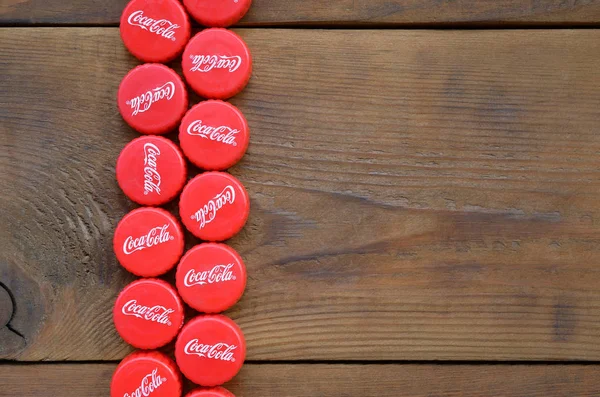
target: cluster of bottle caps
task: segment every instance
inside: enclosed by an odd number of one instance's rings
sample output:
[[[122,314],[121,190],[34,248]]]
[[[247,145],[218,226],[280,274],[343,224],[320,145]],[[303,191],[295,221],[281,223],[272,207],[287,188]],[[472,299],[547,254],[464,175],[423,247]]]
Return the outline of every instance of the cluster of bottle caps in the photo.
[[[249,213],[249,197],[242,183],[225,171],[240,160],[248,148],[249,128],[246,119],[236,107],[224,101],[240,92],[250,80],[252,61],[248,47],[238,35],[224,28],[237,22],[249,9],[251,0],[174,0],[132,0],[126,7],[121,18],[120,31],[125,47],[144,64],[133,69],[123,78],[118,91],[118,108],[124,120],[142,135],[125,146],[117,160],[116,171],[118,184],[128,198],[142,206],[129,213],[118,223],[112,243],[118,260],[124,268],[141,278],[125,287],[116,300],[113,312],[115,328],[124,340],[139,350],[126,357],[116,369],[111,384],[111,397],[180,397],[183,391],[181,374],[201,387],[185,397],[234,397],[231,393],[219,386],[233,378],[243,365],[246,349],[243,333],[236,323],[220,313],[234,305],[243,295],[247,277],[244,261],[236,251],[221,242],[233,237],[245,226]],[[184,253],[184,231],[176,217],[159,207],[179,197],[180,221],[186,229],[203,242]],[[189,109],[186,84],[205,100]],[[163,64],[180,57],[185,81],[173,70]],[[175,340],[175,360],[155,350]],[[175,286],[157,278],[177,266]],[[188,181],[186,159],[204,171]],[[206,28],[192,38],[189,14]],[[184,324],[185,312],[184,303],[201,314]],[[161,135],[177,129],[179,145]]]

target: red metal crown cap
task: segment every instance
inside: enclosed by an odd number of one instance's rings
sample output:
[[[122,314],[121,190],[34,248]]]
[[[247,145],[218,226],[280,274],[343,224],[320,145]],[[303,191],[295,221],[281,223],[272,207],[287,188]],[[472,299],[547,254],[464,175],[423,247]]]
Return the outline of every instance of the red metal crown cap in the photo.
[[[230,392],[226,389],[222,387],[215,387],[213,388],[200,388],[192,391],[185,397],[235,397],[233,393]]]
[[[249,215],[250,205],[248,194],[240,182],[229,174],[221,172],[209,172],[198,175],[187,183],[181,195],[179,206],[182,221],[187,229],[200,239],[208,241],[221,241],[229,239],[239,232],[245,224]]]
[[[185,254],[177,268],[176,281],[177,289],[180,295],[187,304],[198,311],[206,313],[218,313],[226,310],[235,304],[243,295],[247,278],[246,269],[242,259],[237,252],[225,244],[207,243],[195,246]]]
[[[187,110],[188,104],[187,92],[183,81],[175,71],[163,65],[154,63],[141,65],[130,71],[121,82],[118,92],[118,108],[125,121],[133,128],[142,134],[162,134],[168,132],[176,127]]]
[[[250,79],[252,68],[252,62],[250,52],[246,44],[237,34],[225,29],[212,28],[204,30],[192,38],[183,52],[182,67],[184,76],[191,87],[202,97],[216,99],[226,99],[235,95],[243,89]]]
[[[132,273],[144,277],[155,277],[165,273],[177,263],[183,253],[184,247],[184,234],[177,220],[168,212],[158,208],[143,207],[134,210],[127,214],[118,224],[113,239],[113,247],[117,258],[123,267]]]
[[[156,279],[142,279],[133,282],[124,288],[116,300],[113,311],[113,318],[116,330],[126,342],[137,348],[144,349],[154,349],[165,345],[175,338],[183,323],[184,317],[184,309],[180,299],[174,288],[164,281]]]
[[[123,149],[117,161],[116,170],[117,182],[125,194],[132,200],[140,204],[153,206],[165,204],[177,196],[186,182],[186,165],[185,160],[181,152],[175,144],[166,138],[153,136],[143,136],[132,141]]]
[[[217,100],[209,100],[200,103],[190,109],[184,117],[180,126],[179,137],[180,145],[186,157],[198,167],[208,170],[224,170],[236,164],[243,156],[248,146],[249,140],[249,129],[247,121],[239,109],[229,103]]]
[[[182,373],[191,381],[203,386],[215,386],[220,385],[232,379],[240,370],[245,359],[246,349],[245,340],[241,330],[231,319],[221,315],[203,315],[195,318],[185,325],[176,341],[175,354],[177,363]]]
[[[189,18],[180,2],[176,0],[131,0],[125,8],[121,17],[120,26],[121,37],[127,49],[136,57],[145,62],[155,62],[164,63],[172,60],[180,54],[189,40],[191,33]]]
[[[114,373],[110,387],[110,393],[111,397],[129,397],[140,396],[163,397],[180,397],[182,394],[182,383],[180,375],[174,362],[162,353],[156,352],[134,352],[121,361]]]
[[[251,5],[251,0],[224,0],[220,1],[208,0],[184,0],[184,4],[187,9],[195,20],[202,25],[212,27],[226,27],[234,24],[240,20],[247,12]]]

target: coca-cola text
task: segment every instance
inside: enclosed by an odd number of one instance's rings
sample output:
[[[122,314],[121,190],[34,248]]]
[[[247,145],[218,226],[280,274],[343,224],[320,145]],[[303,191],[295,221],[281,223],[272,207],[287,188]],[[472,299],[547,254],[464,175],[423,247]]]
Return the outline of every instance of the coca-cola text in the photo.
[[[145,16],[143,10],[139,10],[134,12],[129,16],[128,21],[130,25],[139,27],[144,30],[148,31],[164,38],[174,41],[176,41],[175,33],[180,26],[166,19],[155,19]]]
[[[217,343],[213,345],[205,344],[200,343],[198,339],[191,339],[186,345],[184,349],[185,354],[190,355],[194,355],[211,359],[224,361],[235,362],[234,351],[238,347],[235,345],[231,345],[224,343]]]
[[[173,98],[175,91],[175,84],[170,81],[161,86],[157,87],[126,101],[126,104],[130,106],[132,110],[132,115],[135,116],[141,113],[148,111],[154,103],[163,100],[170,100]]]
[[[221,193],[217,194],[214,198],[210,200],[199,209],[191,218],[192,219],[199,223],[199,228],[202,229],[216,218],[218,211],[228,204],[231,205],[235,202],[235,189],[231,185],[227,185]]]
[[[157,169],[157,160],[161,153],[158,147],[151,143],[146,143],[144,146],[144,195],[154,192],[159,195],[160,195],[161,176]]]
[[[198,272],[194,269],[190,269],[187,273],[184,279],[184,285],[187,287],[217,283],[235,280],[237,280],[231,269],[234,267],[234,263],[229,264],[215,265],[212,269]]]
[[[237,146],[236,136],[240,131],[227,126],[212,127],[202,123],[202,120],[195,120],[188,126],[187,131],[188,135],[196,136],[234,146]]]
[[[236,71],[240,67],[242,60],[240,56],[210,55],[189,55],[193,65],[189,70],[193,72],[208,72],[214,69],[227,69],[231,73]]]
[[[158,367],[150,373],[145,376],[141,381],[140,385],[137,389],[130,393],[125,393],[122,397],[145,397],[149,396],[157,389],[168,380],[166,378],[162,377],[158,374]]]
[[[172,240],[175,238],[168,232],[169,224],[163,224],[165,225],[155,227],[149,230],[147,234],[135,238],[132,236],[127,237],[123,244],[123,251],[127,256],[137,251],[143,250]]]
[[[167,308],[161,305],[149,306],[142,305],[137,303],[135,299],[129,301],[122,306],[122,313],[127,316],[133,316],[144,320],[166,325],[171,327],[171,322],[169,317],[175,310]]]

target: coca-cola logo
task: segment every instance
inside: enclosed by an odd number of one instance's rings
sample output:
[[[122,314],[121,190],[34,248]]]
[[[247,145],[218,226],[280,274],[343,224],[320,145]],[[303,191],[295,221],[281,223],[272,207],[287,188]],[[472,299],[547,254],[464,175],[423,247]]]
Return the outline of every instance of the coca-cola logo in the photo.
[[[237,280],[232,270],[234,263],[229,264],[215,265],[212,269],[198,272],[194,269],[190,269],[185,276],[184,280],[184,284],[186,287],[190,287],[198,285],[203,285],[223,282]]]
[[[163,100],[170,100],[173,98],[175,91],[175,85],[171,80],[163,85],[150,90],[138,96],[126,101],[126,104],[132,108],[132,116],[135,116],[139,114],[148,111],[154,103]]]
[[[231,185],[227,185],[221,193],[217,194],[214,198],[210,200],[199,209],[195,214],[191,216],[191,219],[199,223],[199,228],[202,229],[216,218],[218,211],[228,204],[231,205],[235,202],[235,189]]]
[[[161,153],[158,147],[151,143],[146,143],[144,146],[144,195],[154,192],[160,196],[160,192],[161,176],[157,169],[157,160]]]
[[[132,236],[128,236],[124,242],[123,247],[123,251],[127,256],[137,251],[143,250],[175,239],[168,231],[170,224],[165,224],[162,226],[158,226],[151,229],[146,234],[136,238]]]
[[[231,362],[235,362],[234,351],[237,347],[236,345],[223,343],[217,343],[213,345],[205,344],[200,343],[198,339],[192,339],[185,345],[184,352],[188,355],[195,355],[206,358]]]
[[[240,131],[224,125],[216,127],[206,125],[202,123],[202,120],[195,120],[188,126],[187,131],[188,135],[196,136],[213,141],[221,142],[233,146],[237,146],[236,136]]]
[[[170,309],[160,305],[151,306],[139,305],[135,299],[129,301],[122,306],[122,313],[127,316],[133,316],[148,321],[170,326],[172,325],[169,315],[175,312],[175,309]]]
[[[242,58],[240,56],[210,55],[189,55],[193,65],[189,70],[193,72],[208,72],[214,69],[227,69],[231,73],[236,71],[240,66],[242,62]]]
[[[143,10],[139,10],[134,12],[129,16],[128,21],[129,24],[140,28],[172,41],[176,41],[175,32],[180,26],[166,19],[155,19],[145,16]]]
[[[161,377],[158,373],[158,368],[155,368],[152,372],[144,376],[141,381],[140,385],[137,389],[130,393],[125,393],[122,397],[145,397],[149,396],[163,384],[167,381],[167,378]]]

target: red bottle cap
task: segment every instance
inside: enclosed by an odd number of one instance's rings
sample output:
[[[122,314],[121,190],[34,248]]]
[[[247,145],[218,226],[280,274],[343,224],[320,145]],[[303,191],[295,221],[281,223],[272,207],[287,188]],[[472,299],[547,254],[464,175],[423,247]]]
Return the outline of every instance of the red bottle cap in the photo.
[[[231,319],[221,315],[203,315],[195,318],[184,326],[176,342],[175,355],[177,363],[182,373],[191,381],[203,386],[216,386],[231,380],[240,370],[244,362],[246,350],[245,340],[241,330]]]
[[[113,318],[116,330],[126,342],[137,348],[144,349],[154,349],[165,345],[175,338],[183,323],[184,311],[181,301],[174,288],[164,281],[156,279],[142,279],[133,282],[124,288],[116,300],[113,311]]]
[[[243,89],[250,79],[252,68],[252,62],[250,53],[246,44],[237,34],[225,29],[212,28],[204,30],[192,38],[183,53],[182,67],[185,78],[191,87],[202,97],[216,99],[226,99],[235,95]]]
[[[181,148],[188,159],[198,167],[208,170],[224,170],[236,164],[243,156],[248,146],[249,140],[249,129],[247,121],[239,109],[229,103],[217,100],[209,100],[200,103],[190,109],[184,117],[180,126],[179,139]]]
[[[113,239],[113,248],[118,260],[124,268],[134,274],[144,277],[155,277],[165,273],[173,267],[182,256],[184,248],[184,234],[177,220],[168,212],[158,208],[143,207],[134,210],[127,214],[118,224]]]
[[[121,17],[120,26],[121,37],[127,49],[136,57],[145,62],[152,62],[165,63],[171,61],[181,53],[189,40],[191,33],[190,22],[183,6],[176,0],[131,0],[125,8]]]
[[[242,297],[246,284],[247,275],[245,266],[242,259],[237,252],[225,244],[206,243],[195,246],[187,252],[178,265],[176,277],[176,283],[179,294],[187,304],[198,311],[206,313],[218,313],[226,310],[235,304]]]
[[[249,213],[250,206],[248,194],[240,182],[229,174],[221,172],[209,172],[198,175],[187,183],[182,192],[179,205],[182,221],[187,229],[200,239],[208,241],[221,241],[229,239],[240,231],[246,223]]]
[[[230,392],[226,389],[222,387],[216,387],[212,388],[200,388],[192,391],[184,397],[235,397],[233,393]]]
[[[251,0],[228,0],[224,1],[204,0],[184,0],[184,5],[195,20],[202,25],[212,27],[226,27],[234,24],[240,20],[247,12],[251,5]]]
[[[165,204],[177,196],[186,182],[186,165],[183,155],[176,145],[166,138],[153,136],[143,136],[132,141],[123,149],[117,161],[116,170],[117,182],[125,194],[132,200],[140,204],[153,206]]]
[[[180,375],[174,362],[162,353],[156,352],[134,352],[121,361],[114,373],[111,383],[110,390],[111,397],[127,397],[140,396],[163,397],[180,397],[182,394],[182,384]]]
[[[162,134],[168,132],[177,126],[187,109],[188,105],[187,91],[182,80],[176,72],[162,64],[144,64],[133,69],[123,78],[118,91],[118,108],[123,118],[132,128],[144,134]]]

